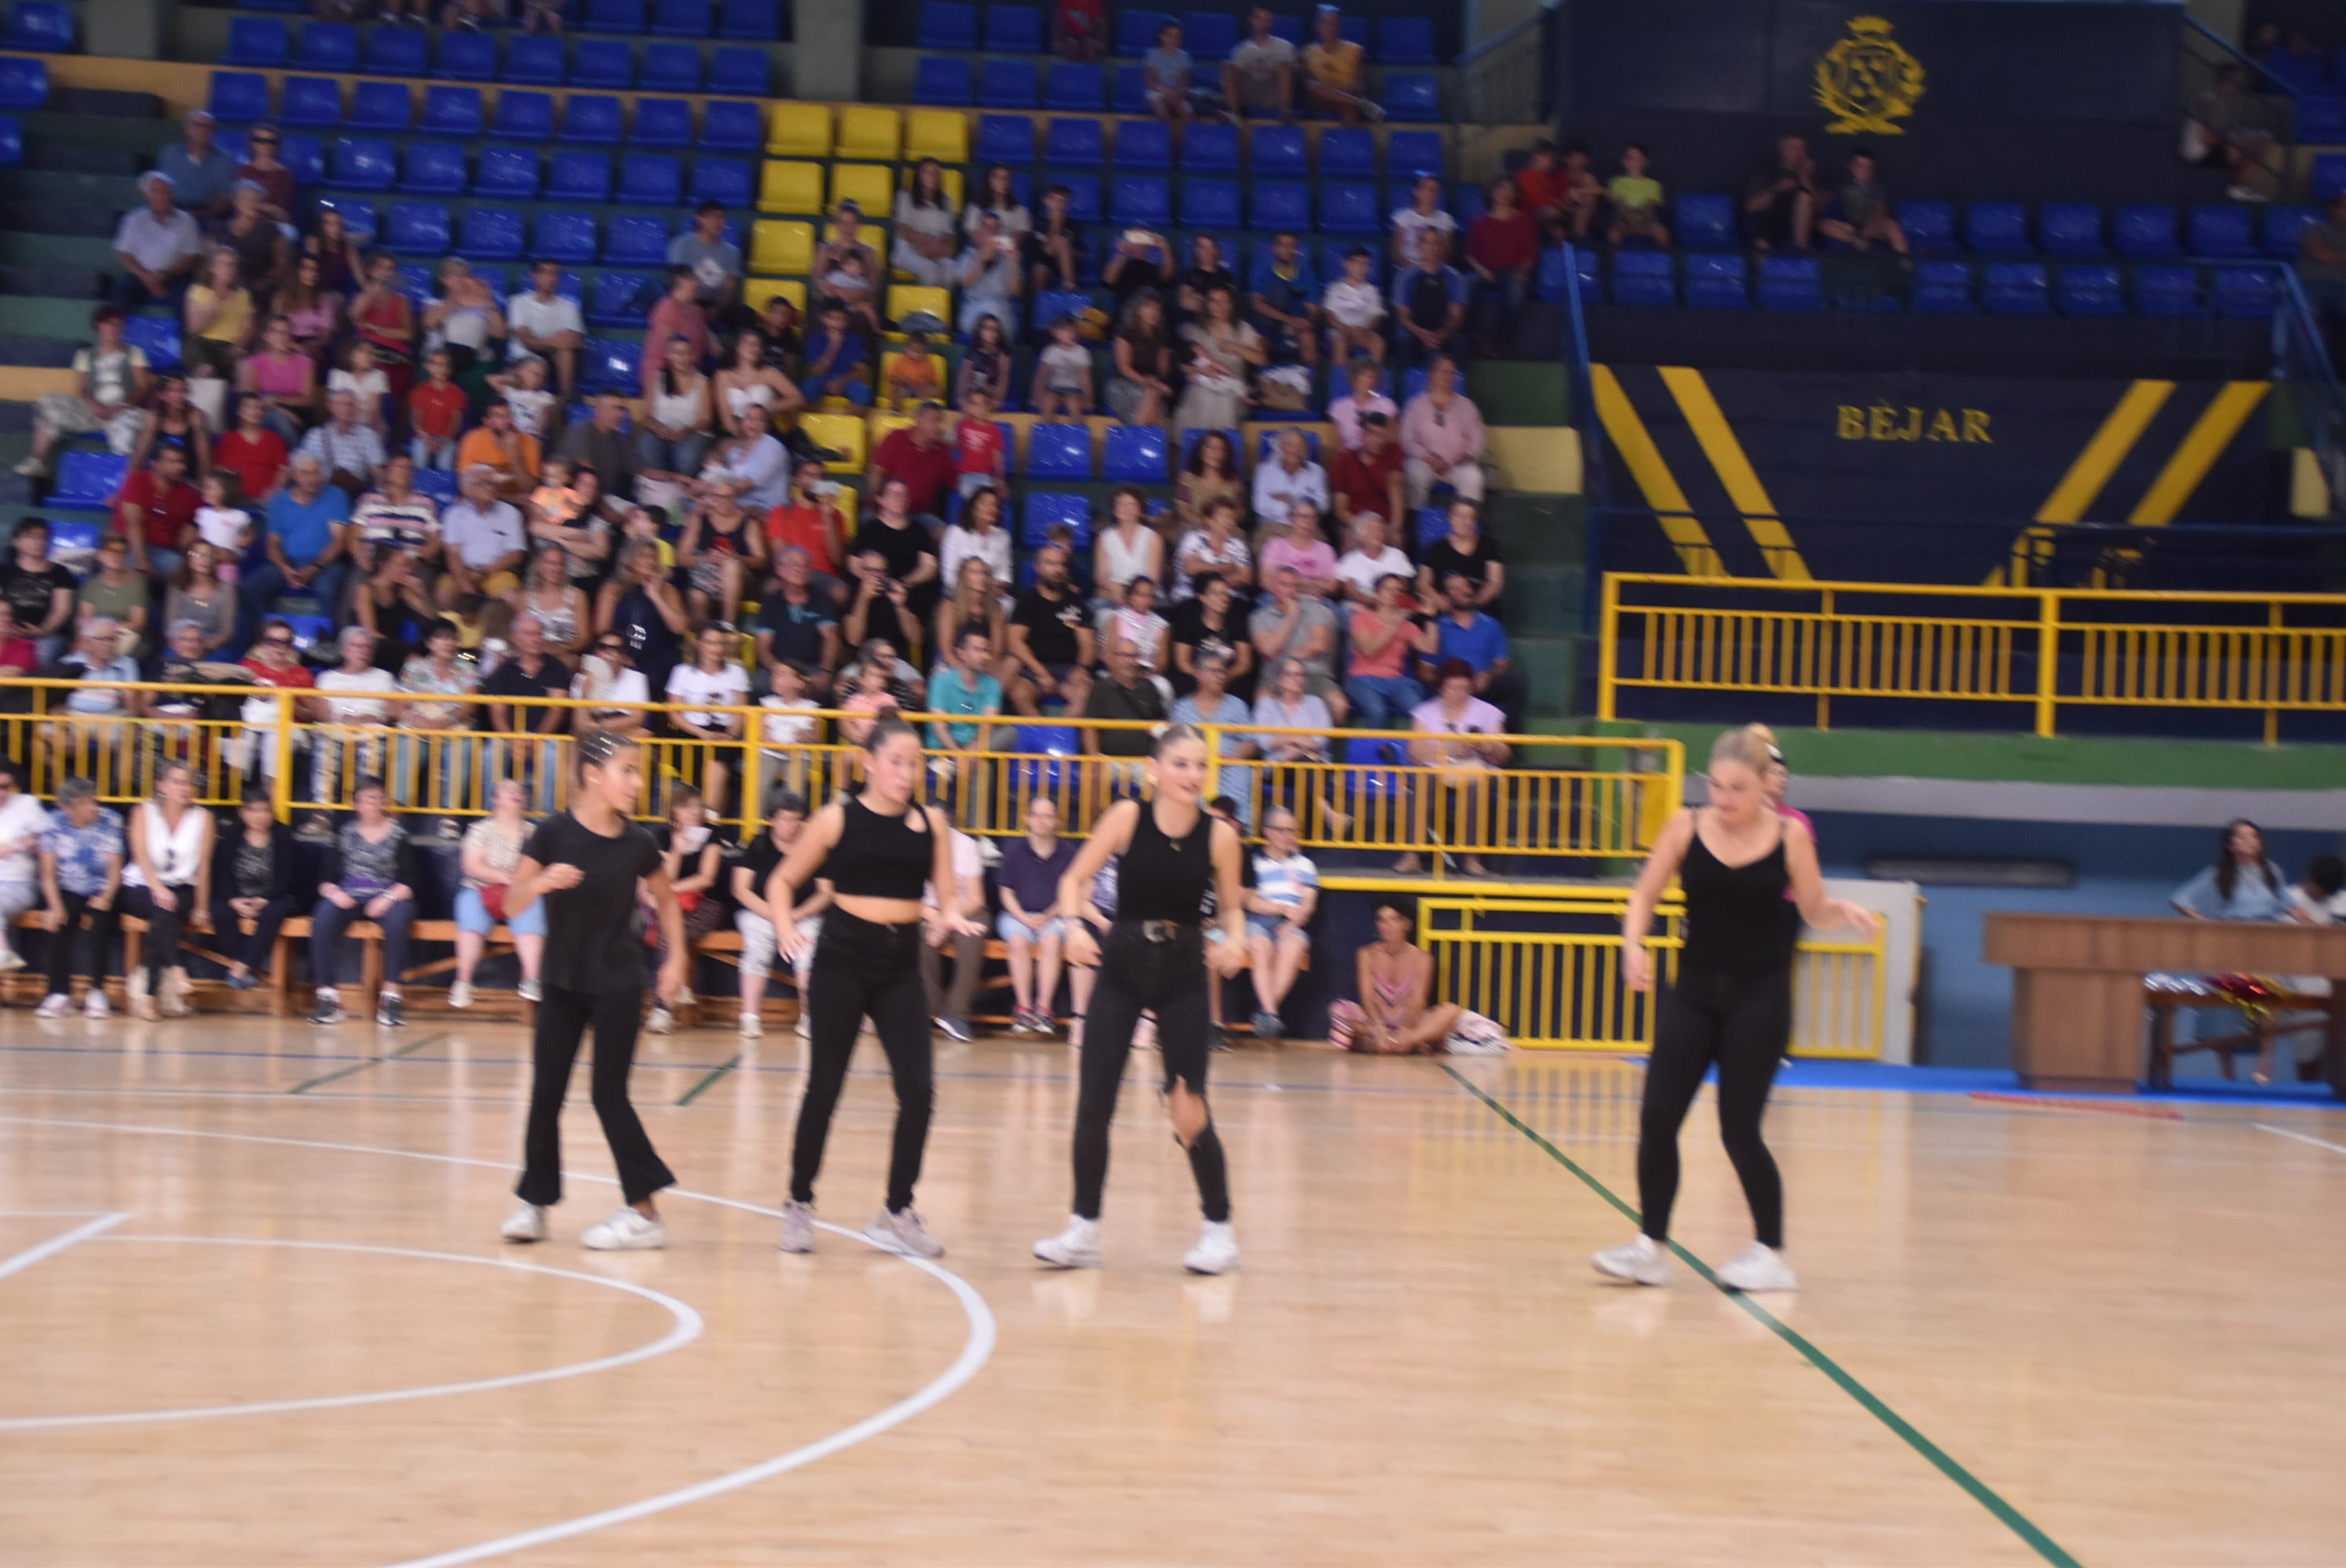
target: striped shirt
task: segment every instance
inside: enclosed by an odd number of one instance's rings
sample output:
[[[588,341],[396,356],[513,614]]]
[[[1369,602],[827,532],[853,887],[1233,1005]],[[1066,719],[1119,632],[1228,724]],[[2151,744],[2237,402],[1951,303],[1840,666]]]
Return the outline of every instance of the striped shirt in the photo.
[[[1265,900],[1289,909],[1300,908],[1307,891],[1316,891],[1320,883],[1315,864],[1309,857],[1300,853],[1284,860],[1264,853],[1254,856],[1255,884],[1258,893]]]

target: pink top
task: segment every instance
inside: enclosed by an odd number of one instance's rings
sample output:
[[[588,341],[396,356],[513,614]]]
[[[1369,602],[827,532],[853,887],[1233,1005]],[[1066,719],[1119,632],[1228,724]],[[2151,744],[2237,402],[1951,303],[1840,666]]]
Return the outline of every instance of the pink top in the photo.
[[[1358,451],[1363,443],[1360,422],[1363,415],[1372,412],[1384,413],[1390,420],[1399,414],[1398,407],[1391,398],[1380,392],[1372,392],[1365,402],[1359,402],[1349,393],[1333,401],[1329,406],[1328,413],[1338,433],[1342,446],[1348,450]]]
[[[1325,539],[1314,540],[1310,545],[1299,547],[1283,533],[1264,545],[1261,555],[1261,565],[1266,575],[1282,566],[1290,567],[1306,581],[1332,579],[1336,575],[1337,559],[1331,545]]]
[[[1485,429],[1477,407],[1464,395],[1454,395],[1446,409],[1436,409],[1430,395],[1423,393],[1410,401],[1400,420],[1399,443],[1405,457],[1423,460],[1439,471],[1480,457],[1485,443]]]
[[[245,362],[250,367],[254,392],[271,396],[299,396],[307,390],[313,368],[307,357],[297,353],[279,357],[264,351],[250,355]]]

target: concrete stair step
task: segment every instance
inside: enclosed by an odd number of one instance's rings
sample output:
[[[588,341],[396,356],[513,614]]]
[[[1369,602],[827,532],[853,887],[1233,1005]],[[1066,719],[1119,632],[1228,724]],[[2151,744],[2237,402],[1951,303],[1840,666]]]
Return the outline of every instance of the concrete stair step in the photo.
[[[149,93],[94,88],[52,87],[47,106],[49,112],[107,117],[116,118],[153,120],[161,117],[165,109],[160,97]]]
[[[0,230],[111,239],[117,226],[120,213],[128,205],[127,196],[122,202],[56,201],[0,193]]]
[[[92,300],[101,296],[101,274],[87,268],[30,266],[0,262],[0,295],[35,295],[73,300]]]
[[[1586,585],[1585,569],[1576,565],[1523,564],[1509,565],[1500,616],[1512,636],[1577,636],[1584,628]]]
[[[1526,682],[1528,716],[1535,718],[1564,718],[1576,712],[1579,639],[1574,637],[1525,636],[1512,637],[1514,661]]]
[[[89,307],[87,302],[64,300],[27,301],[0,298],[0,365],[23,366],[54,369],[70,367],[74,350],[87,339]],[[69,306],[76,318],[72,335],[53,337],[25,334],[12,330],[8,324],[16,316],[12,307],[26,304],[45,306],[49,313],[58,317],[62,328],[62,311]]]
[[[1586,506],[1585,498],[1574,495],[1496,493],[1485,507],[1485,529],[1512,563],[1579,564],[1585,559],[1586,545]]]

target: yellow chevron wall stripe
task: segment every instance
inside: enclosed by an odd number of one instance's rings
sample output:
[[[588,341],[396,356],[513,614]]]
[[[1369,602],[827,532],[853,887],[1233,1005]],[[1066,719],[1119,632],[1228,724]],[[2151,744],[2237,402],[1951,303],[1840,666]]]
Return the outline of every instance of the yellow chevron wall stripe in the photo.
[[[1597,363],[1590,367],[1595,405],[1608,439],[1628,470],[1691,576],[1722,576],[1729,575],[1702,525],[1692,514],[1687,499],[1609,366]]]
[[[1808,581],[1811,576],[1759,477],[1699,371],[1689,367],[1659,367],[1658,373],[1680,408],[1705,454],[1714,467],[1773,575],[1784,580]]]
[[[2270,389],[2266,382],[2229,382],[2216,394],[2165,464],[2127,520],[2136,525],[2162,525],[2171,523]]]
[[[2084,517],[2176,388],[2172,381],[2137,380],[2131,384],[2035,515],[2036,523],[2074,524]]]

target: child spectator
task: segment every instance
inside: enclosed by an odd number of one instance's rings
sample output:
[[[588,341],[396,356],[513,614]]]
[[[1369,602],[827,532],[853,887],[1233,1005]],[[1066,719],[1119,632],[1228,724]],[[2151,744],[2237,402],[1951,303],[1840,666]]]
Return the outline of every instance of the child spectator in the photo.
[[[1363,357],[1381,366],[1387,348],[1380,328],[1387,313],[1384,299],[1371,279],[1373,258],[1366,247],[1355,245],[1345,254],[1344,275],[1329,285],[1321,303],[1328,324],[1330,360],[1340,364]]]
[[[388,377],[377,365],[377,357],[372,345],[362,340],[353,341],[346,351],[343,367],[329,373],[328,394],[347,390],[355,397],[358,422],[370,427],[387,443],[389,438]]]
[[[1003,321],[990,314],[979,320],[963,357],[955,380],[954,408],[966,411],[968,396],[974,390],[984,388],[991,409],[1005,406],[1011,389],[1012,355]]]
[[[454,383],[452,358],[444,349],[435,349],[426,356],[427,379],[409,395],[410,451],[418,467],[450,472],[455,470],[459,444],[469,403],[465,392]]]
[[[1607,244],[1617,247],[1630,239],[1640,239],[1663,249],[1671,247],[1671,234],[1662,218],[1664,187],[1648,174],[1648,156],[1643,145],[1632,143],[1624,151],[1621,172],[1606,184],[1606,194],[1615,215],[1606,233]]]
[[[544,443],[552,439],[559,408],[557,396],[547,388],[547,365],[545,360],[534,357],[518,360],[506,372],[490,376],[487,382],[511,412],[514,429]]]
[[[941,363],[931,351],[929,333],[917,331],[910,333],[904,348],[888,361],[885,369],[886,398],[900,407],[914,406],[923,402],[938,401],[944,395]]]
[[[966,405],[954,433],[954,454],[958,491],[964,502],[979,491],[997,487],[1007,491],[1005,443],[1002,427],[992,419],[992,401],[984,388],[972,388],[964,401]]]
[[[856,329],[876,338],[884,329],[873,300],[873,276],[866,247],[841,252],[821,280],[827,300],[835,299],[841,302]]]
[[[872,400],[867,368],[868,361],[862,338],[851,330],[851,310],[847,302],[836,297],[825,297],[819,310],[817,330],[808,336],[803,374],[800,381],[801,391],[811,403],[836,396],[858,407],[868,407]]]
[[[1169,122],[1183,122],[1192,117],[1191,86],[1194,61],[1183,46],[1184,32],[1180,23],[1168,18],[1157,28],[1155,47],[1143,56],[1142,68],[1148,113]]]
[[[1093,378],[1090,353],[1080,342],[1077,320],[1071,314],[1063,314],[1051,324],[1051,342],[1039,354],[1032,396],[1037,412],[1044,418],[1082,418],[1093,405]]]
[[[218,553],[219,578],[226,583],[235,582],[238,565],[254,539],[252,514],[236,504],[235,475],[224,466],[218,466],[198,485],[202,503],[195,514],[195,524],[200,538]]]

